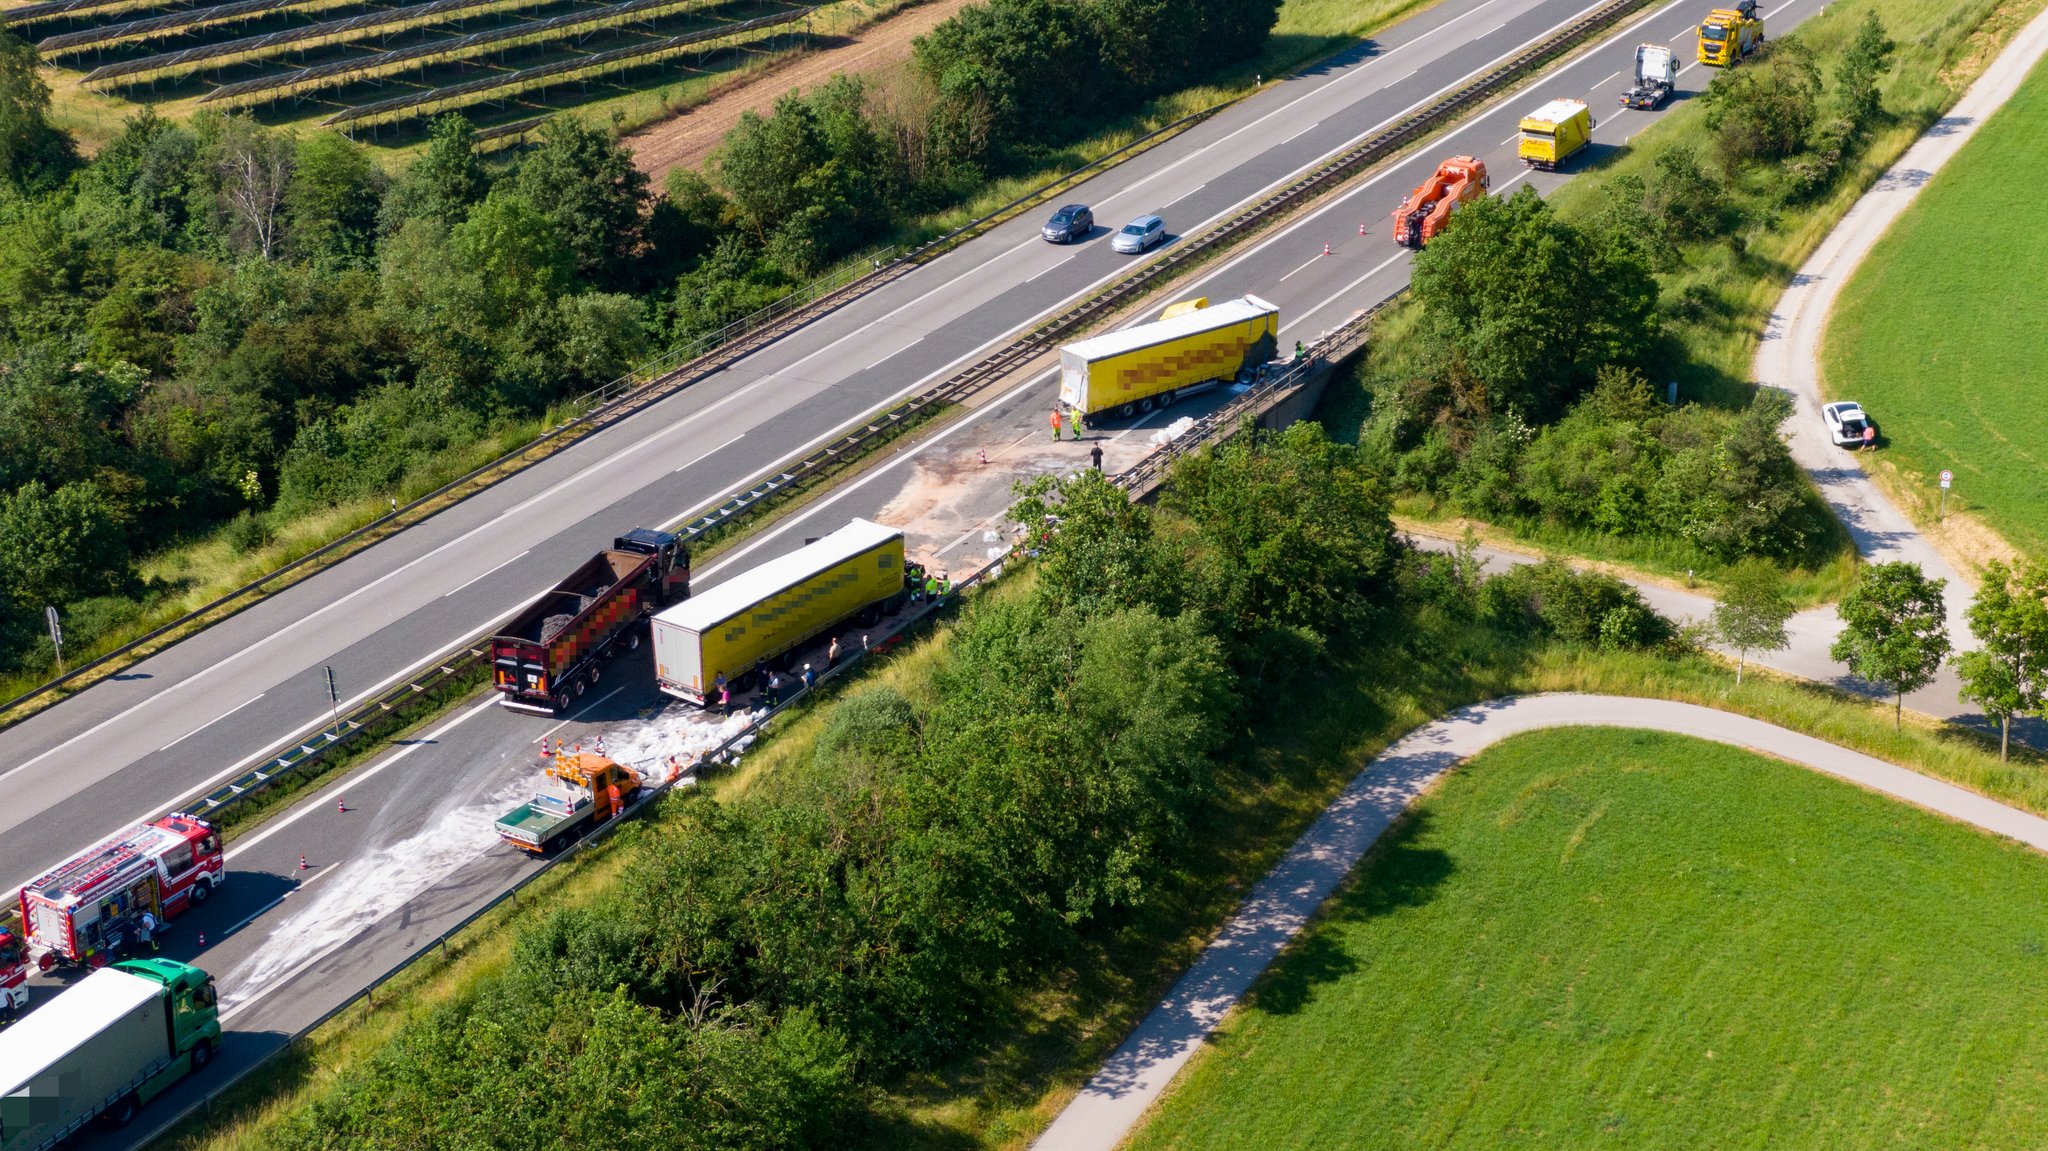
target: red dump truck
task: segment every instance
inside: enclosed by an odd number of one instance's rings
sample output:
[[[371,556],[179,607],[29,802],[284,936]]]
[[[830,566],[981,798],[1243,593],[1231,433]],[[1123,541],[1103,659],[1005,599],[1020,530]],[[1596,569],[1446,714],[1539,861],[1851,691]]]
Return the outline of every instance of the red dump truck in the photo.
[[[556,586],[511,619],[491,641],[492,678],[504,707],[557,716],[600,679],[603,662],[621,652],[637,650],[645,639],[647,618],[661,606],[687,598],[689,591],[689,558],[680,536],[641,527],[615,539],[612,547],[592,557]]]

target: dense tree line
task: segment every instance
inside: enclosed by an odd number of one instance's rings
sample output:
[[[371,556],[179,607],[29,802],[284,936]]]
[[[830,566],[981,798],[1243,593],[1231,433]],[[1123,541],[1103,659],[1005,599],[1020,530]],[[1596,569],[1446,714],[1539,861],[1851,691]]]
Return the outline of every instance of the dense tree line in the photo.
[[[88,162],[50,121],[50,98],[29,45],[0,28],[0,471],[7,495],[0,507],[0,671],[48,660],[39,636],[44,605],[63,608],[75,644],[135,614],[149,594],[133,573],[150,551],[228,525],[238,550],[263,545],[281,521],[331,506],[384,497],[479,441],[616,376],[655,348],[677,347],[770,303],[843,256],[877,244],[922,213],[958,202],[992,174],[1025,168],[1114,113],[1259,49],[1277,11],[1277,1],[989,0],[940,25],[917,49],[917,66],[879,86],[846,76],[741,120],[704,174],[679,170],[656,191],[609,132],[560,116],[545,125],[536,144],[508,160],[486,160],[461,117],[438,120],[421,155],[394,178],[364,149],[328,131],[296,138],[242,117],[203,113],[180,125],[144,109]],[[1048,78],[1076,80],[1056,118],[1037,115]]]
[[[806,761],[788,762],[727,803],[689,796],[632,845],[618,885],[591,904],[557,911],[518,941],[510,964],[458,1001],[439,1007],[288,1122],[280,1147],[578,1146],[592,1136],[629,1146],[741,1149],[889,1145],[870,1118],[874,1090],[975,1059],[1018,1025],[1020,1008],[1060,971],[1087,961],[1196,864],[1195,832],[1217,801],[1219,765],[1239,755],[1248,726],[1287,721],[1262,704],[1323,675],[1351,649],[1389,642],[1409,609],[1428,603],[1504,633],[1621,649],[1659,643],[1670,631],[1625,584],[1550,563],[1486,580],[1470,558],[1408,555],[1392,531],[1386,495],[1359,452],[1309,425],[1254,435],[1176,466],[1157,510],[1135,503],[1092,471],[1031,483],[1012,512],[1035,559],[1029,585],[975,598],[948,629],[931,670],[905,689],[867,685],[828,705]]]

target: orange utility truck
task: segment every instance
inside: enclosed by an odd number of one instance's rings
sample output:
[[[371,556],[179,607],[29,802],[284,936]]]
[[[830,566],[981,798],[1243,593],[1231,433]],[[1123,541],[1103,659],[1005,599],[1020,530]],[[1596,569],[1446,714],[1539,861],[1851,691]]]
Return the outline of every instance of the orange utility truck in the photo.
[[[1468,156],[1456,156],[1441,162],[1435,173],[1412,193],[1393,213],[1393,234],[1398,244],[1419,249],[1446,227],[1453,212],[1462,204],[1483,198],[1490,184],[1484,161]]]

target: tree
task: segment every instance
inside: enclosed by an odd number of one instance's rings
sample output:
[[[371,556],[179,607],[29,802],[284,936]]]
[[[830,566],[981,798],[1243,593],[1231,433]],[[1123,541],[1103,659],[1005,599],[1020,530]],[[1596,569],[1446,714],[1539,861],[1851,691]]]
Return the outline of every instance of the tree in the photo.
[[[395,231],[408,219],[432,220],[449,229],[462,221],[474,205],[482,201],[491,183],[475,150],[476,133],[467,119],[451,111],[433,120],[427,149],[409,167],[385,197],[382,210],[386,231]]]
[[[1962,682],[1962,697],[1977,703],[2001,723],[2001,761],[2007,759],[2010,721],[2014,715],[2039,714],[2048,703],[2048,565],[2024,561],[2016,570],[1995,559],[1987,564],[1980,588],[1966,616],[1981,647],[1958,655],[1954,663]]]
[[[117,508],[99,484],[89,480],[66,484],[54,490],[35,480],[0,498],[0,576],[5,578],[8,595],[20,606],[34,610],[118,591],[132,579],[132,557]]]
[[[1090,614],[1147,604],[1164,608],[1173,598],[1165,586],[1149,508],[1132,502],[1126,493],[1091,468],[1066,477],[1049,472],[1017,485],[1018,500],[1007,517],[1025,531],[1028,545],[1039,552],[1040,589],[1056,609]]]
[[[248,115],[230,115],[217,121],[211,154],[221,198],[232,224],[232,236],[267,261],[277,254],[284,236],[284,204],[291,180],[296,150],[289,135],[264,128]]]
[[[38,72],[40,61],[35,48],[4,27],[0,27],[0,174],[15,190],[25,192],[53,182],[67,170],[74,159],[71,140],[49,123],[50,91]]]
[[[1865,566],[1837,609],[1845,628],[1831,646],[1831,657],[1847,664],[1853,675],[1891,689],[1895,696],[1895,728],[1901,726],[1903,693],[1929,684],[1951,645],[1947,633],[1942,580],[1928,578],[1916,564],[1900,561]]]
[[[453,230],[450,240],[463,269],[474,277],[489,305],[487,317],[493,323],[509,322],[525,310],[548,304],[567,289],[575,276],[574,257],[563,234],[544,213],[522,194],[502,187],[495,190]]]
[[[1821,89],[1820,73],[1810,49],[1794,40],[1773,42],[1755,63],[1725,70],[1712,81],[1702,100],[1707,109],[1706,123],[1729,166],[1789,159],[1804,148],[1818,112]]]
[[[1487,390],[1487,406],[1496,411],[1518,410],[1536,421],[1554,418],[1593,378],[1599,366],[1636,360],[1654,335],[1657,286],[1644,256],[1631,245],[1609,243],[1557,218],[1549,204],[1525,187],[1507,199],[1485,199],[1466,205],[1414,261],[1413,294],[1423,309],[1422,330],[1457,362],[1461,362]]]
[[[372,255],[379,207],[386,180],[364,149],[344,137],[331,132],[317,132],[298,144],[294,174],[285,201],[291,232],[291,247],[301,257],[315,260],[362,261]]]
[[[1784,625],[1793,613],[1793,606],[1783,590],[1783,576],[1772,564],[1758,558],[1745,558],[1732,566],[1723,581],[1723,593],[1713,612],[1715,632],[1722,642],[1738,651],[1737,686],[1741,683],[1746,656],[1751,650],[1767,652],[1782,650],[1790,642]]]
[[[1878,82],[1891,69],[1891,59],[1897,45],[1889,38],[1876,9],[1866,12],[1855,36],[1838,61],[1835,73],[1838,95],[1845,114],[1854,124],[1867,124],[1883,110]]]
[[[514,189],[551,221],[573,258],[577,273],[587,282],[603,286],[625,286],[630,264],[641,246],[649,177],[634,166],[631,156],[608,130],[586,126],[572,116],[562,115],[549,119],[541,129],[539,146],[523,158],[511,180]]]
[[[1730,206],[1723,183],[1699,164],[1697,153],[1691,147],[1675,146],[1657,153],[1655,180],[1648,186],[1645,207],[1659,223],[1667,238],[1673,242],[1709,239],[1721,235]]]

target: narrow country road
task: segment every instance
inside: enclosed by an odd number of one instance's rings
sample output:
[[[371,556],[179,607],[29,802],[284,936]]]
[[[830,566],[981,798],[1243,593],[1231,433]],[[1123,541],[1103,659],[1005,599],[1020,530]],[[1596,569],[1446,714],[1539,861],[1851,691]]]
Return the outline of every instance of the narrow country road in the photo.
[[[1800,269],[1770,317],[1752,368],[1756,382],[1789,392],[1795,405],[1790,427],[1793,456],[1812,475],[1829,506],[1850,531],[1860,553],[1874,562],[1906,560],[1947,581],[1950,635],[1959,651],[1975,646],[1964,616],[1975,581],[1956,571],[1869,478],[1854,452],[1834,447],[1825,433],[1819,410],[1820,351],[1829,314],[1837,297],[1872,248],[1939,170],[1972,138],[1979,126],[2013,94],[2048,49],[2048,11],[2022,29],[1950,111],[1930,129],[1858,201]],[[1854,381],[1834,382],[1843,398],[1854,398]],[[1882,428],[1886,413],[1871,412]]]
[[[1628,697],[1576,694],[1549,694],[1493,700],[1459,710],[1406,736],[1365,767],[1254,889],[1194,964],[1032,1146],[1037,1151],[1107,1151],[1118,1146],[1246,991],[1317,910],[1375,841],[1444,773],[1500,740],[1532,731],[1569,726],[1601,726],[1657,730],[1738,746],[1822,772],[2048,852],[2048,821],[1958,787],[1788,729],[1698,705]]]

